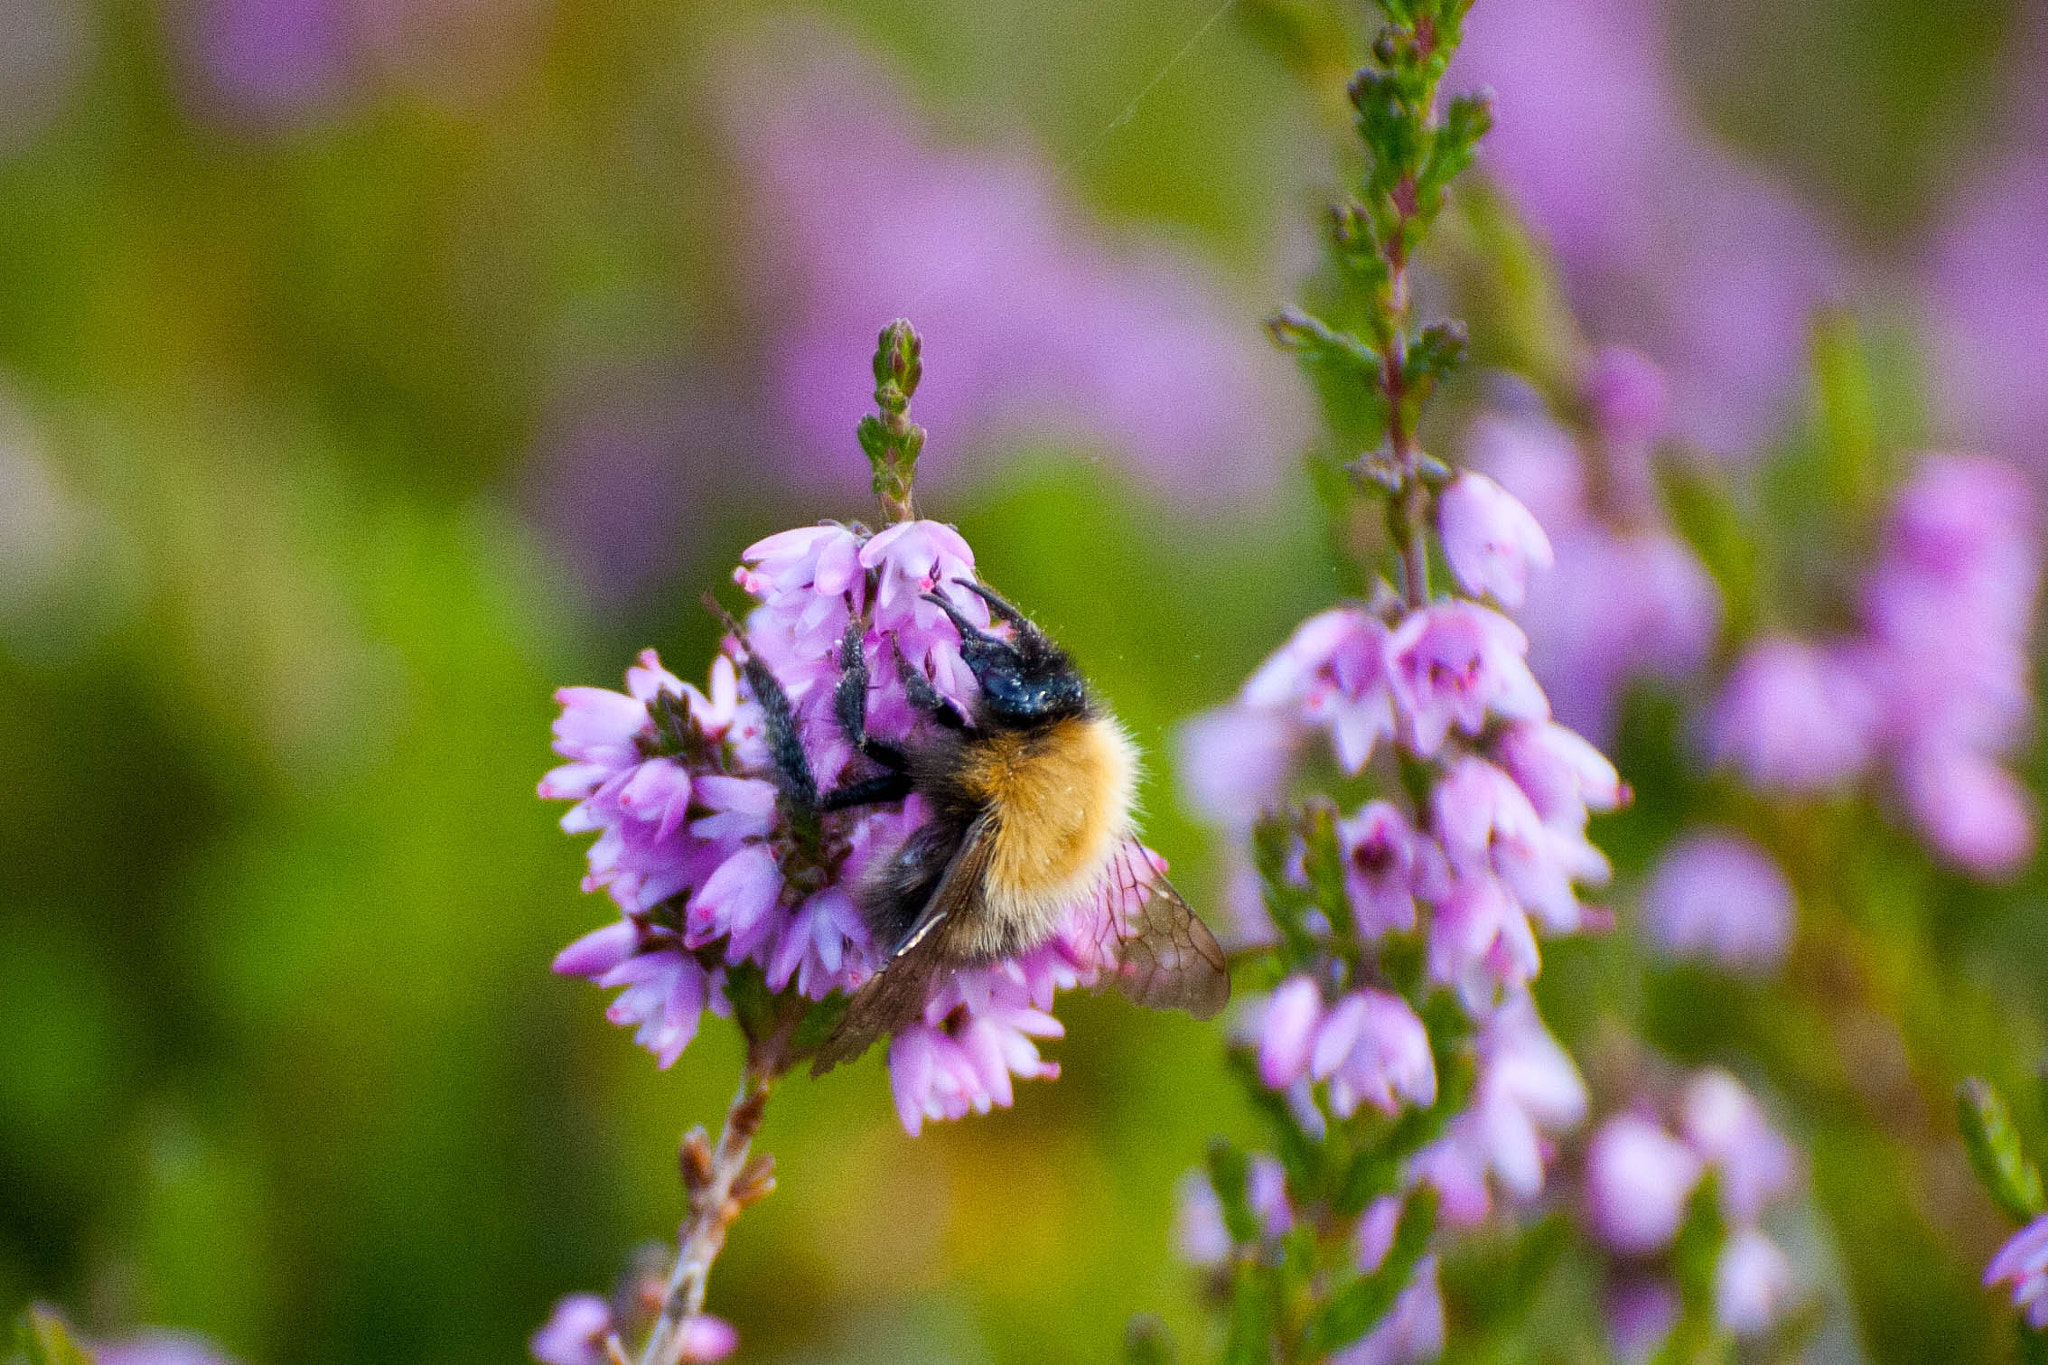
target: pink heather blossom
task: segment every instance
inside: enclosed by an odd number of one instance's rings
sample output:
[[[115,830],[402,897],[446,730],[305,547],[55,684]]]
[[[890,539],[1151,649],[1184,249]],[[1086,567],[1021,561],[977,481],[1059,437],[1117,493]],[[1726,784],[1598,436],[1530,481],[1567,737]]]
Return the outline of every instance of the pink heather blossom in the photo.
[[[1479,1012],[1491,1006],[1501,993],[1519,988],[1535,977],[1540,965],[1539,949],[1525,912],[1493,877],[1454,878],[1442,898],[1435,901],[1428,930],[1427,961],[1431,980],[1456,990],[1468,1009]]]
[[[680,1359],[685,1362],[714,1362],[729,1357],[738,1346],[737,1331],[728,1323],[712,1315],[700,1313],[686,1320],[679,1331]]]
[[[1588,1210],[1595,1231],[1608,1246],[1621,1254],[1638,1255],[1660,1251],[1675,1239],[1692,1192],[1704,1172],[1704,1161],[1693,1149],[1650,1120],[1634,1114],[1621,1114],[1609,1119],[1595,1133],[1586,1152],[1585,1184]]]
[[[1610,812],[1625,803],[1629,795],[1612,763],[1582,736],[1564,726],[1546,721],[1505,726],[1494,748],[1495,757],[1514,780],[1546,827],[1576,832],[1583,831],[1589,812]]]
[[[1446,1326],[1437,1257],[1431,1256],[1420,1259],[1409,1283],[1378,1323],[1359,1341],[1330,1355],[1330,1365],[1421,1365],[1442,1355],[1446,1342]]]
[[[809,999],[822,1000],[834,990],[858,985],[866,976],[861,962],[871,951],[869,934],[850,896],[838,887],[829,887],[805,900],[783,933],[766,970],[768,986],[781,992],[795,976],[800,993]]]
[[[1372,801],[1350,817],[1339,822],[1337,830],[1344,861],[1347,897],[1358,932],[1370,940],[1391,932],[1408,932],[1416,927],[1415,887],[1424,855],[1416,832],[1400,809],[1385,801]]]
[[[1304,727],[1301,717],[1282,711],[1232,704],[1206,711],[1183,723],[1178,733],[1178,769],[1189,808],[1204,819],[1234,831],[1247,830],[1259,815],[1282,800]]]
[[[1508,608],[1519,608],[1526,598],[1530,567],[1548,569],[1553,562],[1553,549],[1541,526],[1522,503],[1488,476],[1467,470],[1459,475],[1437,498],[1439,526],[1446,558],[1460,586],[1475,597],[1490,594]]]
[[[1871,761],[1879,704],[1862,670],[1840,651],[1819,648],[1787,636],[1767,636],[1752,644],[1732,673],[1714,709],[1711,725],[1713,757],[1740,770],[1747,781],[1760,789],[1810,793],[1837,788],[1859,776]]]
[[[136,1336],[107,1343],[98,1347],[90,1357],[98,1365],[234,1365],[233,1360],[204,1339],[189,1334],[161,1331],[149,1331]]]
[[[1490,713],[1509,719],[1533,720],[1548,718],[1548,704],[1524,660],[1528,639],[1506,618],[1475,603],[1453,600],[1428,606],[1407,616],[1386,640],[1387,675],[1403,728],[1403,740],[1420,756],[1434,755],[1453,726],[1470,735],[1477,735]]]
[[[1929,842],[1946,859],[1982,876],[2004,880],[2018,873],[2031,859],[2036,843],[2036,809],[2031,793],[1993,760],[1971,752],[1933,750],[1909,756],[1902,765],[1901,776],[1907,807]]]
[[[1013,1100],[1012,1078],[1053,1079],[1060,1073],[1057,1063],[1041,1060],[1034,1039],[1063,1037],[1063,1026],[1048,1013],[1023,1005],[1003,1005],[938,1023],[918,1023],[896,1034],[889,1044],[888,1065],[899,1118],[908,1134],[916,1137],[926,1119],[957,1120],[969,1112],[986,1113],[996,1107],[1009,1107]]]
[[[1609,1337],[1615,1357],[1624,1365],[1645,1365],[1655,1357],[1678,1322],[1683,1304],[1675,1287],[1663,1279],[1631,1275],[1619,1279],[1606,1295],[1605,1310]]]
[[[2034,1220],[2008,1240],[1988,1265],[1984,1277],[1986,1288],[2009,1283],[2013,1306],[2023,1312],[2030,1327],[2037,1331],[2048,1330],[2048,1215]]]
[[[1304,622],[1289,641],[1249,677],[1239,697],[1244,706],[1298,715],[1307,723],[1328,730],[1339,763],[1350,773],[1361,770],[1379,742],[1393,735],[1394,720],[1387,668],[1388,627],[1361,606],[1335,607]]]
[[[1329,1107],[1340,1118],[1350,1118],[1363,1103],[1392,1116],[1407,1102],[1425,1108],[1435,1103],[1438,1085],[1427,1030],[1406,1000],[1387,992],[1369,988],[1346,994],[1326,1014],[1316,1030],[1308,1066],[1313,1079],[1327,1082]]]
[[[1188,1263],[1208,1268],[1228,1262],[1234,1248],[1221,1205],[1206,1171],[1194,1170],[1184,1173],[1178,1187],[1175,1241],[1177,1251]],[[1263,1241],[1275,1241],[1293,1226],[1294,1216],[1286,1194],[1284,1169],[1276,1159],[1265,1153],[1252,1153],[1248,1161],[1246,1196]]]
[[[603,1299],[591,1294],[575,1294],[563,1298],[557,1302],[548,1320],[532,1337],[529,1348],[534,1359],[546,1365],[604,1365],[607,1359],[604,1342],[613,1329],[611,1309]]]
[[[594,980],[603,988],[625,987],[607,1010],[607,1018],[617,1026],[637,1026],[635,1041],[654,1054],[662,1070],[671,1066],[695,1035],[703,1012],[707,1007],[720,1014],[726,1014],[722,974],[707,974],[694,956],[675,946],[637,953]]]
[[[1478,1077],[1469,1107],[1450,1121],[1444,1136],[1411,1159],[1411,1174],[1437,1188],[1446,1220],[1461,1227],[1483,1222],[1490,1210],[1489,1175],[1516,1202],[1525,1202],[1541,1192],[1551,1147],[1546,1135],[1568,1130],[1584,1120],[1587,1091],[1570,1057],[1544,1027],[1528,995],[1517,995],[1482,1018],[1477,1035]]]
[[[1714,1272],[1714,1307],[1717,1324],[1733,1335],[1744,1338],[1760,1336],[1774,1326],[1795,1289],[1793,1270],[1789,1259],[1766,1235],[1752,1227],[1736,1231],[1721,1251]]]
[[[1605,859],[1585,838],[1582,829],[1544,824],[1520,786],[1498,767],[1469,754],[1454,763],[1431,796],[1434,824],[1454,875],[1467,879],[1494,876],[1510,891],[1521,908],[1536,916],[1549,932],[1569,932],[1582,926],[1582,909],[1573,890],[1573,881],[1604,882],[1610,871]]]
[[[1736,1225],[1753,1222],[1768,1204],[1790,1192],[1798,1177],[1798,1156],[1788,1142],[1772,1128],[1761,1106],[1744,1086],[1726,1071],[1711,1067],[1699,1073],[1689,1084],[1681,1101],[1680,1130],[1688,1143],[1718,1174],[1723,1216]]]
[[[1261,1079],[1269,1089],[1286,1090],[1306,1073],[1322,1012],[1320,992],[1314,980],[1305,976],[1294,976],[1285,981],[1270,995],[1259,1010],[1256,1029],[1258,1064]]]
[[[1691,831],[1667,848],[1652,871],[1644,894],[1645,925],[1654,944],[1673,957],[1702,957],[1738,971],[1768,972],[1781,963],[1790,945],[1796,914],[1792,889],[1773,860],[1745,836],[1717,828]]]

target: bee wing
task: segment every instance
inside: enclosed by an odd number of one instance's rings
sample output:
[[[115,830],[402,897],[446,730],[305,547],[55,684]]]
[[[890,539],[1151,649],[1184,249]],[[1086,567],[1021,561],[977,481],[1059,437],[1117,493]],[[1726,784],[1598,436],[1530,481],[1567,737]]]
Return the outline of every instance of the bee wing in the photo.
[[[1227,959],[1212,933],[1167,880],[1153,854],[1133,839],[1119,844],[1106,867],[1098,905],[1103,922],[1098,954],[1105,959],[1107,980],[1133,1001],[1149,1008],[1182,1009],[1198,1019],[1209,1019],[1228,1002],[1230,987]]]
[[[934,891],[884,967],[854,993],[841,1020],[814,1057],[812,1076],[822,1075],[836,1065],[857,1058],[876,1040],[918,1020],[930,995],[934,976],[948,962],[942,949],[940,927],[951,918],[972,913],[983,896],[984,877],[994,848],[989,819],[985,815],[972,822]]]

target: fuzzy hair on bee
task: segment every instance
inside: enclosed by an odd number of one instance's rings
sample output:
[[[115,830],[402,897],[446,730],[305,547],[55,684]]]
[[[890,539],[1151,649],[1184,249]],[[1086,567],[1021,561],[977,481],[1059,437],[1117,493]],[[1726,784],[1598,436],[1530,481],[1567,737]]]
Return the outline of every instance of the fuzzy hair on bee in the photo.
[[[933,816],[854,887],[854,900],[888,961],[850,1000],[844,1017],[816,1056],[818,1074],[919,1018],[937,975],[948,968],[978,967],[1030,951],[1054,937],[1068,911],[1088,898],[1116,892],[1137,907],[1127,918],[1110,917],[1118,988],[1140,1003],[1211,1017],[1229,997],[1227,964],[1213,936],[1132,838],[1139,757],[1127,733],[1091,693],[1070,657],[1014,606],[977,582],[953,580],[986,602],[994,619],[1010,627],[1007,638],[976,626],[939,592],[924,594],[960,632],[961,656],[981,687],[970,713],[964,715],[899,655],[896,661],[911,702],[931,723],[902,748],[870,738],[864,726],[868,685],[859,622],[850,623],[833,708],[847,738],[879,771],[819,795],[785,694],[766,668],[751,658],[743,667],[762,708],[784,798],[821,812],[923,795]]]

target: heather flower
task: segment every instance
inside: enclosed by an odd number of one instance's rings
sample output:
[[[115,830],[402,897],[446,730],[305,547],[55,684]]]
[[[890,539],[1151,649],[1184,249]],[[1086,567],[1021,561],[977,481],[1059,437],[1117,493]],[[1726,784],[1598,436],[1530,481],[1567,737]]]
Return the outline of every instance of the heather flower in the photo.
[[[1228,1262],[1234,1249],[1221,1206],[1206,1171],[1187,1171],[1179,1182],[1175,1228],[1175,1248],[1184,1261],[1199,1267],[1215,1267]],[[1265,1153],[1252,1153],[1246,1168],[1246,1200],[1256,1219],[1261,1239],[1269,1242],[1277,1239],[1293,1227],[1294,1215],[1285,1192],[1285,1172],[1277,1160]]]
[[[1716,1319],[1720,1326],[1737,1337],[1755,1337],[1767,1332],[1780,1316],[1795,1287],[1792,1267],[1785,1255],[1767,1236],[1753,1228],[1743,1228],[1734,1233],[1716,1261],[1713,1292]]]
[[[558,1300],[548,1320],[532,1337],[529,1348],[534,1359],[546,1365],[606,1365],[605,1341],[613,1330],[611,1309],[603,1299],[591,1294],[574,1294]]]
[[[1344,863],[1347,893],[1355,924],[1368,938],[1414,929],[1416,922],[1415,888],[1428,850],[1399,808],[1386,801],[1372,801],[1337,826]]]
[[[1259,1011],[1257,1029],[1259,1074],[1269,1089],[1285,1090],[1307,1072],[1322,1013],[1320,993],[1315,981],[1304,975],[1289,978],[1270,995]]]
[[[1329,1356],[1331,1365],[1417,1365],[1439,1358],[1446,1344],[1446,1325],[1437,1258],[1431,1256],[1419,1261],[1410,1281],[1381,1320],[1361,1340]],[[1378,1262],[1360,1267],[1369,1272],[1377,1267]]]
[[[1530,567],[1549,568],[1554,560],[1551,544],[1537,521],[1515,497],[1486,475],[1468,471],[1460,474],[1438,498],[1439,526],[1446,558],[1461,587],[1476,598],[1489,594],[1509,608],[1519,608],[1526,598]]]
[[[1428,933],[1427,963],[1431,980],[1455,989],[1469,1010],[1483,1011],[1504,992],[1524,986],[1536,975],[1540,965],[1539,949],[1525,912],[1493,877],[1454,880],[1444,896],[1434,902]]]
[[[1849,659],[1784,635],[1755,641],[1735,667],[1715,708],[1710,726],[1715,760],[1737,767],[1749,783],[1762,789],[1809,793],[1836,788],[1860,775],[1871,759],[1879,706],[1862,671]]]
[[[1585,1177],[1587,1205],[1594,1230],[1611,1249],[1624,1254],[1644,1254],[1664,1249],[1677,1236],[1691,1193],[1705,1171],[1701,1155],[1652,1121],[1632,1113],[1612,1117],[1596,1131],[1587,1149]]]
[[[1660,1278],[1626,1275],[1610,1286],[1604,1304],[1609,1338],[1615,1357],[1625,1365],[1645,1365],[1654,1358],[1678,1322],[1683,1304],[1675,1287]]]
[[[92,1358],[96,1365],[234,1365],[232,1359],[202,1338],[178,1332],[152,1331],[101,1345],[93,1353]]]
[[[1394,734],[1394,716],[1387,669],[1388,631],[1384,623],[1360,606],[1334,608],[1304,622],[1285,645],[1255,671],[1243,687],[1239,700],[1244,707],[1278,712],[1329,732],[1338,763],[1351,773],[1361,770],[1378,744]]]
[[[987,1114],[993,1107],[1008,1107],[1013,1101],[1012,1078],[1053,1079],[1060,1073],[1057,1063],[1041,1060],[1034,1039],[1064,1036],[1059,1021],[1041,1010],[1024,1005],[1008,1004],[972,1014],[962,1009],[957,1017],[914,1025],[893,1036],[888,1053],[890,1079],[899,1117],[907,1133],[916,1137],[926,1119],[956,1120],[971,1112]]]
[[[1490,1210],[1489,1175],[1514,1201],[1528,1201],[1541,1191],[1551,1148],[1548,1136],[1572,1128],[1583,1120],[1587,1102],[1586,1087],[1570,1057],[1546,1030],[1527,995],[1516,995],[1482,1019],[1476,1043],[1479,1073],[1469,1107],[1452,1120],[1443,1137],[1415,1156],[1411,1173],[1438,1189],[1445,1218],[1457,1225],[1474,1225],[1484,1220]]]
[[[1650,875],[1643,899],[1646,929],[1655,945],[1673,957],[1702,957],[1738,971],[1762,972],[1776,968],[1788,951],[1795,921],[1794,892],[1773,860],[1747,838],[1727,830],[1701,829],[1683,836],[1664,851]]]
[[[1754,1222],[1766,1205],[1789,1192],[1797,1177],[1797,1157],[1789,1143],[1772,1128],[1760,1105],[1745,1087],[1726,1071],[1712,1068],[1700,1072],[1688,1085],[1681,1103],[1680,1128],[1686,1140],[1718,1172],[1723,1213],[1732,1223]]]
[[[2010,1285],[2013,1305],[2024,1312],[2028,1325],[2036,1330],[2048,1330],[2048,1216],[2043,1216],[2028,1224],[2006,1242],[1987,1267],[1983,1280],[1987,1288],[2004,1283]]]
[[[1404,727],[1404,739],[1420,756],[1434,755],[1454,725],[1468,735],[1477,735],[1489,714],[1520,720],[1548,719],[1548,704],[1524,660],[1528,638],[1507,618],[1471,602],[1449,601],[1413,612],[1387,637],[1387,677]]]
[[[1367,1104],[1392,1116],[1406,1103],[1425,1108],[1435,1104],[1437,1089],[1435,1066],[1425,1026],[1405,999],[1385,991],[1366,989],[1344,995],[1325,1015],[1316,1030],[1308,1066],[1312,1078],[1327,1082],[1329,1107],[1340,1118],[1350,1118],[1362,1104]]]

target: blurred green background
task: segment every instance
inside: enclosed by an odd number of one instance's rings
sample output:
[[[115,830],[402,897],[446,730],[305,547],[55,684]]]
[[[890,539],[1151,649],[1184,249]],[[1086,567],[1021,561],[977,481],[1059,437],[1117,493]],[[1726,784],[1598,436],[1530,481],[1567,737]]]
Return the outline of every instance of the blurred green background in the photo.
[[[821,484],[774,455],[761,378],[789,320],[759,298],[744,165],[708,107],[723,58],[760,7],[647,0],[364,0],[357,21],[374,51],[312,90],[225,97],[203,75],[214,5],[12,0],[0,10],[0,966],[0,1305],[46,1297],[101,1333],[154,1322],[206,1332],[247,1362],[512,1361],[560,1293],[608,1285],[634,1244],[674,1232],[676,1135],[721,1113],[738,1064],[734,1037],[715,1022],[668,1075],[604,1020],[597,991],[547,974],[551,953],[609,913],[577,890],[582,854],[535,796],[557,684],[611,684],[642,645],[697,676],[714,638],[697,598],[757,535],[824,516],[866,516],[849,406],[842,468]],[[1086,998],[1063,1006],[1062,1080],[1023,1088],[1014,1111],[903,1136],[877,1060],[778,1093],[762,1141],[780,1160],[780,1190],[738,1225],[710,1296],[761,1361],[1111,1360],[1133,1309],[1193,1325],[1189,1279],[1169,1255],[1173,1182],[1217,1129],[1249,1134],[1211,1029]],[[896,0],[823,6],[835,28],[897,64],[922,118],[959,147],[1034,143],[1091,222],[1170,238],[1239,311],[1246,335],[1312,260],[1311,221],[1334,160],[1321,103],[1229,12],[1111,126],[1213,14],[1207,0]],[[1198,905],[1217,899],[1216,855],[1176,802],[1168,758],[1173,723],[1224,697],[1295,621],[1337,591],[1295,451],[1272,452],[1263,501],[1187,504],[1096,443],[1010,440],[967,457],[935,429],[925,511],[962,526],[988,575],[1074,648],[1151,753],[1147,827]],[[1995,118],[2020,6],[1907,0],[1673,4],[1675,60],[1718,136],[1773,165],[1877,261],[1904,266],[1943,205],[1955,161]],[[590,505],[564,422],[615,406],[628,425],[667,402],[639,483]]]

